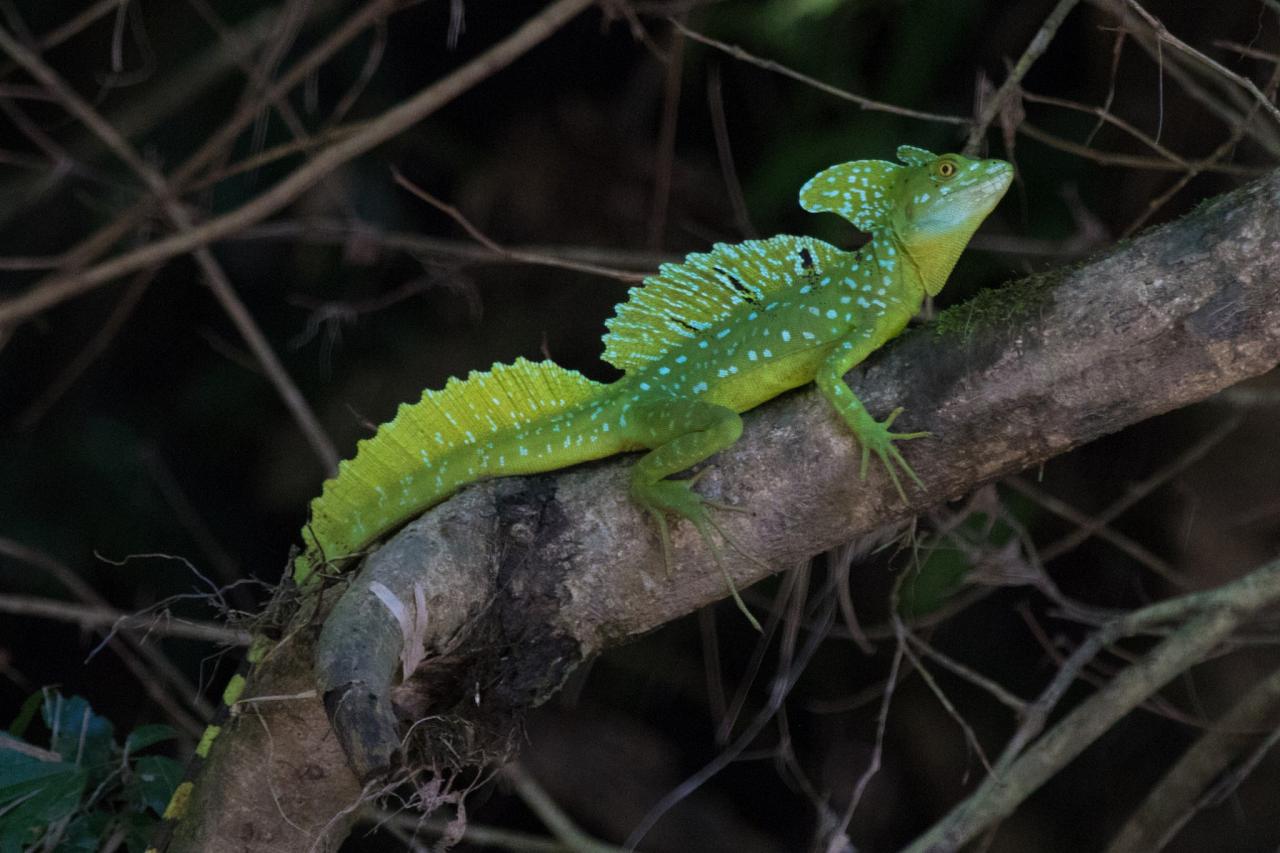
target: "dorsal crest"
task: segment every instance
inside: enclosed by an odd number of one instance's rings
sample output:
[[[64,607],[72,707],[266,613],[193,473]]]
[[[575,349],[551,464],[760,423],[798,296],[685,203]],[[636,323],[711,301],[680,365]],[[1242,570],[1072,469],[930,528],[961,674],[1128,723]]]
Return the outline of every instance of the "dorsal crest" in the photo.
[[[860,160],[831,166],[810,179],[800,190],[800,205],[809,212],[834,212],[846,219],[861,231],[872,233],[886,225],[893,205],[892,186],[896,175],[902,167],[891,162],[879,160]]]
[[[804,279],[825,276],[845,253],[816,238],[781,235],[769,239],[715,245],[711,252],[690,254],[683,263],[662,265],[657,273],[629,291],[627,301],[619,305],[613,318],[606,322],[604,360],[625,371],[642,368],[726,319],[736,308],[750,302],[765,302],[769,295],[799,284]]]

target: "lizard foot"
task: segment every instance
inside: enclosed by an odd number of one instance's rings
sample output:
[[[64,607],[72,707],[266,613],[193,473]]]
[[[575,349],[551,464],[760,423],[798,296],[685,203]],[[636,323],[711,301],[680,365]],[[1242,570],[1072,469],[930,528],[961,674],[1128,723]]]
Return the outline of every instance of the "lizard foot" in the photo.
[[[861,456],[860,477],[866,479],[870,454],[875,453],[884,466],[894,486],[904,503],[907,499],[897,472],[898,466],[923,491],[924,485],[900,453],[894,442],[914,439],[930,436],[928,432],[895,433],[890,431],[890,427],[903,410],[901,406],[892,411],[884,421],[870,421],[870,425],[862,425],[857,434],[862,450]]]
[[[737,607],[756,630],[762,630],[759,622],[746,606],[724,562],[723,549],[717,540],[716,536],[744,557],[766,568],[766,563],[750,553],[725,531],[710,515],[708,508],[748,511],[744,508],[709,501],[691,490],[705,470],[694,477],[684,480],[663,480],[638,487],[633,486],[632,497],[647,510],[654,519],[659,531],[665,568],[670,578],[671,556],[670,533],[666,514],[671,513],[692,523],[703,540],[724,577],[730,593]]]

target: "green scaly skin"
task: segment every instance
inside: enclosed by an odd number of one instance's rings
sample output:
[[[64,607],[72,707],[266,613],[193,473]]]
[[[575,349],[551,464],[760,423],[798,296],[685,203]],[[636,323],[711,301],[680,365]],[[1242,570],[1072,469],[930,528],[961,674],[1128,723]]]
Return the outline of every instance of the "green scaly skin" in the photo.
[[[364,442],[313,502],[293,578],[304,589],[327,566],[338,570],[385,535],[468,484],[485,479],[550,471],[628,451],[648,450],[632,468],[630,496],[655,519],[666,554],[668,514],[690,521],[706,539],[713,524],[707,504],[691,487],[696,480],[667,480],[735,443],[743,429],[740,414],[794,387],[813,382],[852,431],[862,450],[862,477],[874,453],[902,495],[899,470],[920,484],[894,443],[925,435],[890,431],[900,409],[877,422],[842,380],[845,373],[902,331],[925,299],[939,293],[969,239],[1007,190],[1014,172],[1009,164],[902,146],[897,151],[901,163],[858,161],[832,166],[806,183],[799,197],[808,212],[836,212],[872,237],[858,252],[846,252],[814,238],[786,236],[726,245],[666,266],[631,292],[608,325],[604,358],[625,372],[612,384],[595,383],[549,362],[501,365],[426,393]],[[190,787],[180,790],[165,817],[179,819]],[[205,755],[220,727],[211,727],[200,743]]]

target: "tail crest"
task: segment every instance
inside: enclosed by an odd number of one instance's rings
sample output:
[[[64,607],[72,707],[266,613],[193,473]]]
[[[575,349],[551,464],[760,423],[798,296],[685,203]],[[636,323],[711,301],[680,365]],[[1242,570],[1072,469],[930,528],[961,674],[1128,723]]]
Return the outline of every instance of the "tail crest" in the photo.
[[[605,386],[549,361],[533,362],[521,358],[509,365],[496,363],[489,372],[471,372],[465,380],[453,378],[440,390],[426,390],[418,403],[401,405],[394,418],[358,444],[354,458],[340,462],[338,476],[325,482],[321,495],[311,502],[311,521],[303,531],[304,550],[294,563],[294,580],[302,584],[324,560],[339,559],[357,552],[408,518],[440,502],[461,487],[488,474],[468,464],[476,450],[539,419],[547,418],[596,397]]]

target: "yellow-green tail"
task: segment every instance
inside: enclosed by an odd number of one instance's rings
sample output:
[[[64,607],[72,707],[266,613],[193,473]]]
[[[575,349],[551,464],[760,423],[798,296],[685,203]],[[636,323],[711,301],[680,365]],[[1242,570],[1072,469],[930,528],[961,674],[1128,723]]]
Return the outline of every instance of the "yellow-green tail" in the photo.
[[[518,358],[512,365],[496,364],[489,372],[472,372],[465,380],[450,379],[442,390],[427,390],[419,402],[402,405],[393,420],[381,426],[375,435],[358,443],[356,456],[340,463],[338,476],[325,482],[321,495],[311,503],[310,523],[303,530],[304,551],[295,561],[294,578],[300,585],[323,563],[356,554],[386,533],[470,483],[492,476],[524,474],[549,470],[618,451],[601,446],[596,454],[567,453],[574,448],[541,440],[528,441],[540,423],[555,425],[556,418],[569,418],[572,411],[602,400],[605,386],[548,361],[537,363]]]

